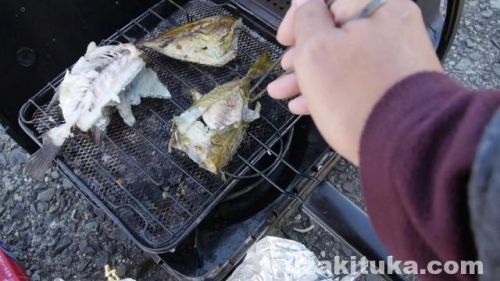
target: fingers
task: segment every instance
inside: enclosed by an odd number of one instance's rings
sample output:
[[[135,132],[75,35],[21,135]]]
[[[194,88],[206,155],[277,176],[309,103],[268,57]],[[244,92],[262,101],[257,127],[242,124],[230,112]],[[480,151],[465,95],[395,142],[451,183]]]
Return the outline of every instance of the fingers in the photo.
[[[288,105],[290,112],[297,115],[309,115],[310,113],[306,100],[304,97],[305,96],[298,96],[298,97],[290,101]]]
[[[304,4],[295,11],[294,29],[294,33],[296,37],[296,41],[300,41],[304,42],[316,33],[323,30],[328,30],[335,27],[333,16],[326,6],[326,3],[322,0],[310,0]]]
[[[279,43],[286,46],[290,46],[294,45],[295,40],[293,32],[293,22],[295,14],[296,9],[302,5],[306,2],[311,0],[292,0],[291,6],[287,12],[281,23],[276,36]]]
[[[276,99],[280,99],[295,98],[290,101],[288,105],[291,113],[298,115],[306,115],[310,114],[310,112],[304,97],[299,95],[300,90],[297,81],[297,76],[293,73],[289,74],[283,75],[279,78],[268,85],[267,89],[270,96]]]
[[[270,96],[275,99],[285,99],[294,97],[298,95],[300,91],[297,78],[295,73],[287,74],[283,75],[279,78],[267,85],[267,90]]]
[[[335,0],[330,7],[330,11],[334,16],[336,25],[341,26],[348,21],[353,18],[359,13],[363,10],[370,1],[371,0]]]
[[[294,55],[295,49],[292,47],[288,49],[283,56],[281,63],[282,68],[286,71],[292,71],[293,69],[293,65]]]
[[[285,46],[290,46],[294,44],[293,26],[292,22],[294,17],[294,13],[295,9],[292,5],[287,12],[280,25],[277,33],[276,37],[279,43]]]

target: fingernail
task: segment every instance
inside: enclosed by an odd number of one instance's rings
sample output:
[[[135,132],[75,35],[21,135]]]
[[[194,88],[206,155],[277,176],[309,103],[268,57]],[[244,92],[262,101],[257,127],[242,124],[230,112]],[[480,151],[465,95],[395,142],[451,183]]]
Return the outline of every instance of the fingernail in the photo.
[[[296,7],[299,7],[308,1],[309,0],[294,0],[294,3]]]

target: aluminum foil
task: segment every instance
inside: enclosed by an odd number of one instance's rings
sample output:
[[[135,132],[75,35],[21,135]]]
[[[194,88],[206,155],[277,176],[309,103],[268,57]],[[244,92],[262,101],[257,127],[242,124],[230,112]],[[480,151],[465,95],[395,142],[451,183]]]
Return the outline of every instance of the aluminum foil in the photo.
[[[320,267],[319,261],[314,254],[303,245],[295,241],[271,236],[267,236],[256,243],[247,251],[247,255],[242,263],[233,273],[227,281],[274,281],[278,280],[283,281],[334,281],[332,273],[327,270]]]

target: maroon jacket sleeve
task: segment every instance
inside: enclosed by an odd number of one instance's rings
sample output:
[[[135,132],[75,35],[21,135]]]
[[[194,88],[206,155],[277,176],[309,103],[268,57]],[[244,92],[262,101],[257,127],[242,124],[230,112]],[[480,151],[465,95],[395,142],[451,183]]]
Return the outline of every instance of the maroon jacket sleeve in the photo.
[[[362,184],[370,217],[381,240],[391,254],[402,260],[413,260],[418,262],[420,267],[426,267],[428,262],[432,260],[447,261],[476,260],[476,253],[469,221],[466,190],[475,152],[486,125],[500,104],[500,93],[486,92],[474,92],[466,89],[444,74],[434,73],[420,73],[405,79],[390,89],[376,106],[368,119],[362,136],[360,162]],[[475,276],[435,276],[428,275],[421,277],[425,280],[472,280]]]

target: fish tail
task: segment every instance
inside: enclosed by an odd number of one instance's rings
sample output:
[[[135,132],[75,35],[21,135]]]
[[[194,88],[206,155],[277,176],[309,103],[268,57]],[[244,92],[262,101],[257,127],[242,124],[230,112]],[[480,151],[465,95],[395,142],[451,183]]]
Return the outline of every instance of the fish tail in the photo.
[[[268,54],[264,53],[265,54],[261,55],[251,67],[248,71],[245,78],[248,79],[252,80],[257,78],[269,72],[274,68],[275,64],[276,63],[273,63]]]
[[[94,136],[94,140],[97,145],[100,145],[102,143],[104,136],[106,132],[106,131],[96,126],[93,126],[91,130],[92,130],[92,135]]]
[[[46,172],[51,168],[53,160],[54,160],[61,148],[61,146],[57,146],[51,143],[47,143],[42,146],[39,150],[32,154],[25,167],[24,173],[29,175],[36,180],[42,181],[44,177]]]

